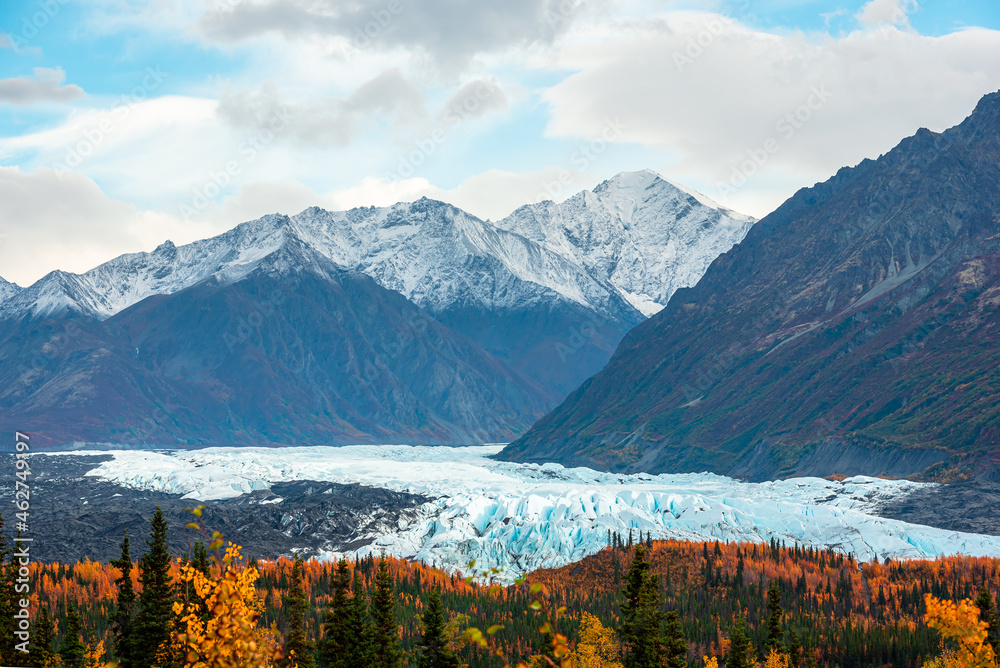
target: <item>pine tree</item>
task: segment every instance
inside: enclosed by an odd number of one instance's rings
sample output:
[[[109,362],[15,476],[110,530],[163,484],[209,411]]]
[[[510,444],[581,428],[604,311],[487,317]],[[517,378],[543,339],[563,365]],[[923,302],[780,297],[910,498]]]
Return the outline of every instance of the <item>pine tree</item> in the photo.
[[[151,668],[160,647],[170,636],[174,591],[169,572],[171,559],[167,547],[167,522],[158,506],[151,519],[150,538],[147,542],[148,550],[139,560],[140,580],[142,591],[138,598],[137,607],[132,633],[133,668]]]
[[[792,668],[797,668],[801,661],[800,646],[798,635],[795,628],[790,628],[788,636],[788,645],[789,667]]]
[[[80,619],[75,608],[71,604],[67,610],[67,616],[65,640],[59,652],[64,668],[84,668],[84,663],[86,659],[86,646],[82,640],[82,632]]]
[[[771,648],[780,654],[785,652],[783,633],[781,623],[783,612],[781,605],[781,593],[776,583],[773,583],[767,593],[768,597],[767,606],[769,616],[767,630],[767,638],[765,644],[765,655]]]
[[[998,645],[998,620],[992,597],[988,589],[985,586],[981,588],[975,601],[975,605],[979,608],[979,619],[987,623],[987,641],[996,652]]]
[[[650,565],[646,558],[646,547],[640,544],[636,548],[630,568],[625,580],[624,599],[620,605],[621,613],[620,639],[625,647],[624,668],[653,668],[661,665],[664,649],[662,634],[663,614],[659,609],[661,599],[657,577],[649,572]]]
[[[47,607],[41,606],[34,624],[34,629],[29,646],[28,664],[34,668],[49,668],[53,663],[55,654],[53,646],[55,638],[54,626]]]
[[[459,668],[461,663],[456,655],[449,647],[445,628],[446,620],[441,601],[440,593],[436,590],[432,590],[428,595],[427,600],[421,620],[423,627],[423,636],[418,646],[418,668]]]
[[[752,664],[749,655],[749,642],[747,636],[745,635],[744,622],[742,618],[738,618],[730,634],[730,645],[729,654],[726,661],[726,668],[750,668]]]
[[[677,612],[672,610],[666,613],[665,618],[666,626],[663,639],[663,661],[662,665],[666,668],[687,668],[686,658],[688,651],[688,646],[680,626],[680,621]]]
[[[309,640],[304,625],[305,619],[310,607],[309,598],[303,587],[303,575],[304,563],[300,556],[296,555],[293,565],[288,594],[285,599],[287,614],[287,627],[284,650],[285,659],[287,667],[296,666],[300,668],[314,668],[315,662],[313,643]]]
[[[350,597],[351,577],[347,560],[341,559],[337,565],[335,573],[331,577],[331,599],[328,605],[323,635],[318,647],[318,664],[323,668],[342,668],[346,662],[346,657],[349,650],[349,637],[350,633],[349,622],[351,601]]]
[[[109,563],[121,572],[121,576],[115,580],[118,594],[116,608],[110,620],[114,635],[115,653],[121,668],[131,668],[133,663],[132,638],[134,619],[134,609],[136,598],[131,577],[133,565],[131,560],[128,535],[126,530],[121,545],[121,554],[118,560],[113,560]]]
[[[375,590],[372,598],[371,609],[371,615],[373,622],[372,635],[374,655],[374,665],[384,668],[398,668],[401,658],[398,646],[398,630],[395,607],[394,586],[390,576],[387,559],[383,558],[379,560],[375,584]]]
[[[343,668],[369,668],[373,662],[372,627],[369,622],[368,609],[365,595],[362,589],[359,569],[355,565],[353,585],[353,595],[349,601],[346,624],[347,628],[347,646],[344,656]]]
[[[207,576],[210,574],[210,564],[206,547],[202,541],[197,541],[193,544],[191,559],[192,566],[202,573]]]

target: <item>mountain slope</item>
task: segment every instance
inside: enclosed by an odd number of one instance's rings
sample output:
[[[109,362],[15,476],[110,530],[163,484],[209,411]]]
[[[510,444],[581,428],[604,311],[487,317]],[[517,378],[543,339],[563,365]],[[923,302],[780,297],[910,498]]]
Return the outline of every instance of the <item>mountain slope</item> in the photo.
[[[273,215],[242,224],[219,236],[179,247],[167,241],[152,252],[123,255],[80,275],[55,271],[0,304],[0,320],[83,315],[103,320],[153,295],[172,294],[213,277],[226,281],[236,280],[290,236],[342,267],[368,274],[383,287],[394,290],[560,398],[603,366],[624,334],[663,304],[676,286],[692,284],[714,257],[741,239],[752,220],[684,192],[648,171],[618,176],[557,206],[550,202],[523,208],[496,224],[482,221],[448,204],[427,199],[380,208],[369,206],[335,213],[312,207],[293,217]]]
[[[11,283],[0,277],[0,303],[20,292],[21,288],[15,284]]]
[[[505,458],[589,463],[609,468],[660,471],[712,470],[759,478],[793,474],[917,474],[936,464],[927,475],[946,475],[949,468],[995,477],[998,465],[990,453],[1000,446],[1000,334],[997,330],[1000,300],[1000,95],[986,95],[966,122],[940,135],[923,129],[877,160],[843,169],[827,182],[800,191],[750,230],[743,243],[716,259],[696,287],[677,291],[665,309],[627,334],[608,366],[502,453]]]
[[[365,275],[342,269],[288,233],[276,248],[227,282],[216,276],[174,294],[151,297],[103,321],[85,317],[8,322],[0,337],[1,358],[24,363],[0,366],[2,429],[30,425],[39,442],[98,441],[166,445],[337,443],[474,443],[509,439],[521,431],[553,401],[550,395],[465,338],[443,326],[400,295],[381,287]]]

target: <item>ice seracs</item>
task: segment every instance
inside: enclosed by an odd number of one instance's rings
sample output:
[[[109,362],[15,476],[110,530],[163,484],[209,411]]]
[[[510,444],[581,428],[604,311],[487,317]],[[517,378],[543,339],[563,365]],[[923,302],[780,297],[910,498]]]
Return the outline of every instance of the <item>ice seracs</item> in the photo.
[[[133,488],[178,493],[193,499],[209,500],[236,497],[279,481],[306,480],[359,484],[425,495],[434,499],[419,507],[415,517],[404,525],[387,528],[357,553],[390,553],[451,570],[463,570],[474,559],[478,568],[503,567],[506,579],[537,568],[565,565],[604,548],[608,531],[651,533],[654,538],[768,541],[772,538],[791,544],[832,548],[865,559],[932,557],[953,554],[1000,556],[1000,537],[948,531],[874,516],[877,505],[922,486],[918,483],[858,476],[839,482],[809,477],[762,483],[746,483],[713,474],[623,475],[551,464],[517,464],[490,459],[502,446],[446,447],[394,446],[352,446],[270,449],[211,448],[197,451],[163,453],[128,451],[113,452],[114,459],[94,468],[88,475]],[[330,544],[327,556],[336,557],[338,546]]]

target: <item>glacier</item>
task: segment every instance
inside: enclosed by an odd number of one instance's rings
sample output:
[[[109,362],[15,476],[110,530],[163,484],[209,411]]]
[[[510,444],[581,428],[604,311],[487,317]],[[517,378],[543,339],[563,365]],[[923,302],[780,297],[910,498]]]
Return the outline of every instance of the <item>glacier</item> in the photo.
[[[713,474],[616,474],[555,464],[522,464],[493,460],[502,444],[459,447],[406,445],[264,448],[211,448],[189,451],[76,451],[67,454],[111,454],[113,458],[94,467],[86,475],[130,488],[175,493],[200,502],[224,499],[268,489],[272,483],[299,480],[358,484],[423,495],[430,499],[409,516],[371,538],[369,545],[344,553],[332,546],[319,556],[330,559],[385,553],[412,559],[452,572],[470,573],[469,563],[475,560],[475,571],[498,568],[503,583],[538,568],[556,567],[577,561],[606,547],[608,531],[650,533],[654,539],[784,542],[854,554],[861,561],[934,557],[947,555],[1000,556],[1000,537],[944,530],[876,516],[879,504],[908,494],[928,484],[857,476],[840,481],[805,477],[753,484]],[[276,496],[266,502],[282,503]]]

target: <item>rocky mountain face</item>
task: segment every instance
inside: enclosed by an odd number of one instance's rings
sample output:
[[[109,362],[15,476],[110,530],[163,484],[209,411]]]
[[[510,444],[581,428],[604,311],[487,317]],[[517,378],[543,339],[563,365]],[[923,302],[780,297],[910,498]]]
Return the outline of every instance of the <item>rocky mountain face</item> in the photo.
[[[923,129],[878,159],[840,170],[831,180],[800,191],[750,230],[743,242],[714,261],[696,287],[678,290],[663,310],[630,332],[606,367],[502,453],[510,459],[584,463],[614,470],[713,471],[759,479],[798,474],[865,474],[922,475],[939,479],[967,475],[996,478],[1000,425],[1000,95],[987,95],[965,122],[939,135]]]
[[[550,203],[523,209],[496,225],[434,200],[333,212],[312,208],[294,216],[273,215],[246,222],[219,236],[179,247],[167,241],[152,252],[123,255],[80,275],[55,270],[27,288],[8,290],[0,301],[1,422],[13,428],[30,423],[51,443],[80,440],[159,444],[380,443],[479,443],[511,440],[607,362],[622,336],[674,288],[648,289],[657,271],[671,287],[693,282],[713,256],[739,241],[752,221],[684,191],[649,172],[621,175],[558,206]],[[626,274],[633,269],[643,278],[628,283]]]
[[[11,283],[0,277],[0,303],[20,292],[21,288],[15,284]]]
[[[365,275],[342,269],[289,234],[278,248],[255,263],[244,276],[227,283],[215,277],[175,293],[148,298],[102,321],[86,316],[11,322],[0,336],[2,359],[22,361],[0,366],[4,387],[0,394],[3,426],[31,425],[41,442],[100,441],[183,445],[325,443],[470,443],[509,440],[552,404],[552,395],[461,335],[440,324],[401,295],[384,288]]]

